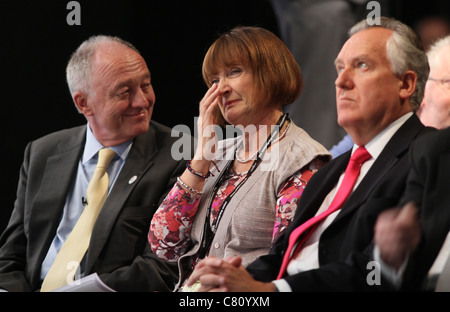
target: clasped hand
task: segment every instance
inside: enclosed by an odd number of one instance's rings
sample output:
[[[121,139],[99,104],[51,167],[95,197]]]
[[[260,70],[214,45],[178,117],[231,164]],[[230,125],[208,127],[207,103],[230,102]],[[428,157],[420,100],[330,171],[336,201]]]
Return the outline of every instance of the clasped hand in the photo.
[[[201,285],[198,291],[201,292],[262,292],[275,291],[275,285],[271,283],[265,283],[254,280],[241,264],[242,262],[242,258],[238,256],[233,258],[229,257],[225,260],[212,256],[204,259],[198,264],[187,282],[187,286],[190,286],[199,281]]]

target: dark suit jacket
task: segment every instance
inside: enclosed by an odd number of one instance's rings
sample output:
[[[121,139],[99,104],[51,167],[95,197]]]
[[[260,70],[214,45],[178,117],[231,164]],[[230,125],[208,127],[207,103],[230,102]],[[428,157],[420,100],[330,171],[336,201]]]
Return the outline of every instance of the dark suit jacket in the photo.
[[[178,138],[172,138],[170,129],[152,121],[148,132],[135,138],[134,142],[127,159],[102,209],[94,227],[89,248],[86,255],[85,275],[97,272],[102,280],[113,289],[121,291],[157,291],[171,290],[177,279],[176,267],[159,260],[151,251],[147,238],[150,222],[154,212],[185,167],[185,161],[175,161],[171,156],[171,146]],[[61,131],[46,136],[28,144],[20,174],[17,197],[10,221],[0,240],[0,288],[12,291],[34,291],[39,289],[41,284],[40,273],[42,262],[54,237],[62,215],[67,194],[73,182],[79,160],[84,148],[86,133],[86,125]],[[133,176],[138,177],[134,183],[128,183]]]
[[[410,257],[409,263],[405,272],[403,284],[403,290],[416,290],[421,289],[422,284],[440,249],[450,229],[450,187],[448,182],[450,175],[450,128],[448,128],[425,136],[417,140],[413,145],[411,149],[411,170],[408,180],[404,198],[402,202],[414,201],[418,206],[420,210],[420,216],[423,232],[422,239],[417,250]]]
[[[428,131],[420,122],[416,115],[412,115],[393,136],[359,185],[341,209],[340,213],[320,237],[319,244],[319,269],[311,270],[294,275],[284,277],[294,291],[350,291],[378,289],[390,285],[369,286],[366,280],[367,274],[372,271],[366,269],[368,264],[372,259],[372,241],[374,224],[379,213],[385,209],[397,205],[404,191],[407,175],[410,169],[409,158],[407,157],[409,146],[416,137]],[[351,155],[349,151],[322,167],[310,180],[299,201],[297,210],[292,223],[280,237],[274,245],[269,254],[258,259],[247,267],[248,271],[258,280],[269,282],[275,279],[279,270],[284,252],[287,248],[289,235],[298,226],[315,215],[325,197],[337,183],[340,175],[344,172]]]

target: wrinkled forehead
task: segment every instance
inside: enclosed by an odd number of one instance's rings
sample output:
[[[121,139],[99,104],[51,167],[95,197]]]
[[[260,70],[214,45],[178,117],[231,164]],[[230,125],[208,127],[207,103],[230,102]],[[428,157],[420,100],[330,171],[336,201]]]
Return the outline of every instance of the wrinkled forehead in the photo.
[[[386,48],[388,40],[392,37],[393,31],[391,30],[379,27],[374,27],[368,29],[362,30],[356,33],[347,40],[340,51],[336,59],[335,63],[344,62],[358,57],[362,55],[368,56],[372,58],[379,58],[387,61],[387,55]]]
[[[445,46],[437,49],[433,54],[429,55],[429,60],[430,66],[432,71],[440,70],[449,72],[450,74],[450,46]]]
[[[112,76],[130,75],[134,74],[138,75],[149,74],[149,71],[145,61],[142,56],[128,47],[120,46],[115,46],[114,49],[99,49],[96,53],[93,68],[95,69],[95,73],[101,77]]]

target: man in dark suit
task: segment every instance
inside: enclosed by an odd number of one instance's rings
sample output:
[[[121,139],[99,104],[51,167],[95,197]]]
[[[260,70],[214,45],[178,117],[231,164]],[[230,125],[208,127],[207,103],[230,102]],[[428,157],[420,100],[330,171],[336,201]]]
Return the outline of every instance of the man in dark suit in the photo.
[[[185,161],[175,161],[171,154],[173,139],[170,129],[154,121],[150,122],[155,100],[150,73],[143,58],[132,45],[116,37],[94,36],[84,42],[72,56],[67,67],[67,81],[76,107],[87,119],[88,125],[60,131],[43,137],[28,144],[21,170],[15,205],[10,221],[0,240],[0,288],[9,291],[35,291],[39,289],[66,239],[67,239],[89,200],[86,196],[86,190],[97,163],[99,150],[106,147],[114,151],[115,155],[107,169],[109,177],[109,193],[94,225],[88,249],[77,269],[77,277],[97,273],[102,281],[115,290],[122,291],[162,291],[172,289],[177,276],[175,267],[165,263],[152,254],[147,238],[150,221],[159,204],[185,168]]]
[[[425,89],[425,95],[417,114],[423,123],[444,130],[422,137],[413,143],[410,153],[411,169],[408,179],[405,194],[398,208],[383,212],[378,218],[375,228],[375,240],[379,262],[383,264],[381,268],[384,277],[400,289],[407,290],[434,290],[439,277],[440,282],[437,290],[442,290],[445,285],[446,291],[450,290],[449,273],[445,273],[440,278],[447,255],[448,247],[443,244],[450,229],[448,178],[450,171],[450,160],[448,156],[450,149],[450,119],[448,115],[448,109],[450,102],[450,83],[448,79],[450,72],[450,61],[448,57],[450,50],[450,35],[435,42],[430,48],[427,53],[430,66],[430,74]],[[446,279],[447,285],[442,284]]]
[[[397,204],[404,190],[406,179],[410,166],[407,155],[410,144],[419,136],[427,131],[413,112],[417,109],[423,96],[423,89],[430,69],[418,36],[407,26],[392,19],[380,18],[381,25],[370,26],[364,19],[350,30],[350,37],[342,48],[335,62],[338,76],[335,82],[338,118],[338,122],[349,134],[355,144],[352,150],[331,161],[312,177],[299,202],[293,222],[274,245],[269,254],[261,257],[244,269],[238,257],[226,260],[208,258],[201,262],[189,280],[190,284],[200,279],[202,290],[255,291],[310,291],[333,290],[342,291],[391,289],[389,285],[368,282],[368,265],[372,260],[373,226],[379,213]],[[297,255],[287,255],[289,260],[286,272],[279,273],[292,232],[309,219],[327,210],[344,176],[344,171],[354,150],[363,145],[370,154],[370,159],[364,163],[352,192],[340,209],[324,219],[305,241]]]
[[[443,244],[450,229],[450,220],[448,178],[450,171],[450,128],[443,130],[421,137],[412,145],[410,155],[412,165],[405,192],[399,207],[380,214],[375,227],[375,242],[379,251],[380,258],[386,266],[398,271],[404,266],[404,271],[398,281],[391,278],[387,281],[394,282],[399,290],[433,290],[436,285],[437,277],[441,271],[442,267],[436,271],[436,276],[429,275],[431,279],[427,281],[427,275]]]

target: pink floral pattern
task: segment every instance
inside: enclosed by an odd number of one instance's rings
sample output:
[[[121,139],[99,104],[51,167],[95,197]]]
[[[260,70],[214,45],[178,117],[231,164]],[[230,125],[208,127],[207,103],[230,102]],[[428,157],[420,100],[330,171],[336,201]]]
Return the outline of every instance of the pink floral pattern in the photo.
[[[198,210],[201,195],[192,194],[176,183],[154,215],[151,224],[148,236],[149,242],[154,253],[159,257],[167,261],[175,261],[186,252],[189,247],[191,239],[190,234],[197,210]],[[272,240],[272,244],[292,220],[299,200],[307,183],[311,177],[318,169],[324,165],[324,162],[319,159],[314,159],[309,166],[300,170],[285,182],[278,195]],[[211,227],[216,223],[219,210],[222,204],[225,199],[245,177],[246,173],[239,174],[232,170],[230,170],[214,199],[212,206],[211,217]]]
[[[300,198],[307,183],[312,176],[317,170],[311,166],[308,170],[302,170],[293,175],[285,184],[282,188],[279,194],[277,201],[274,228],[272,239],[273,244],[282,232],[282,231],[288,227],[294,216],[297,207],[297,203]]]

